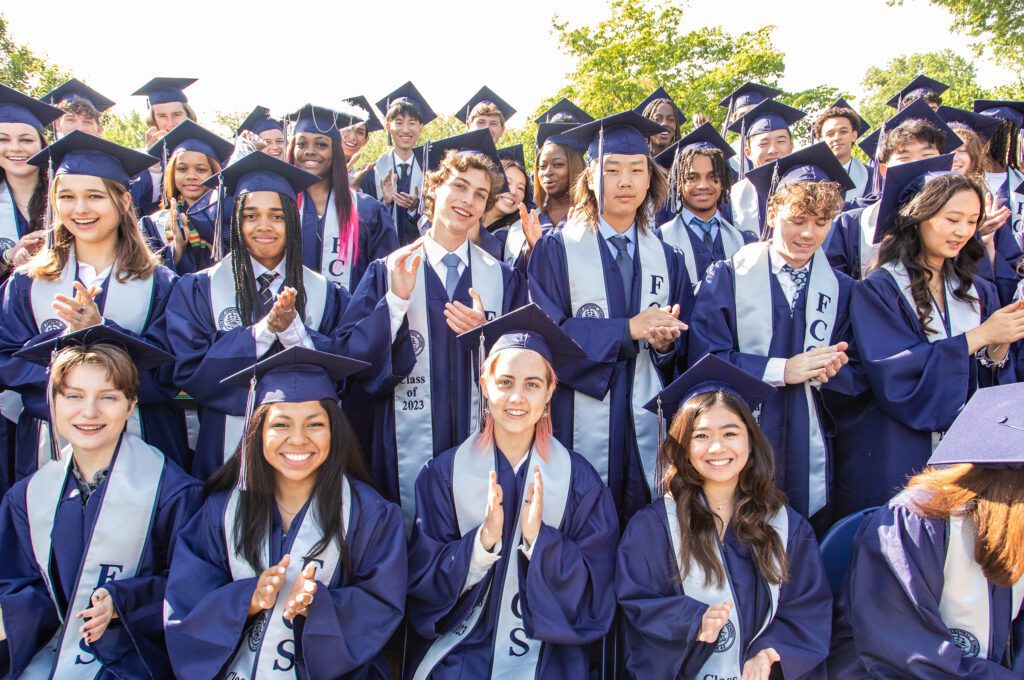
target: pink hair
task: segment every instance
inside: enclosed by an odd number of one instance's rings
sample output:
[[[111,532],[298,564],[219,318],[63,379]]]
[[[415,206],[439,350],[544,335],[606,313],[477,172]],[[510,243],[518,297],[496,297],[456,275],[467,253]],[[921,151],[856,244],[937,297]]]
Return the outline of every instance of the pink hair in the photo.
[[[551,407],[549,400],[545,413],[537,423],[535,427],[534,447],[543,460],[548,461],[550,442],[553,432],[552,420],[550,411]],[[494,419],[488,411],[480,439],[481,443],[494,441]],[[498,353],[496,352],[487,357],[484,363],[482,375],[493,376],[495,362]],[[544,359],[548,374],[550,387],[554,390],[557,386],[557,377],[552,366]]]

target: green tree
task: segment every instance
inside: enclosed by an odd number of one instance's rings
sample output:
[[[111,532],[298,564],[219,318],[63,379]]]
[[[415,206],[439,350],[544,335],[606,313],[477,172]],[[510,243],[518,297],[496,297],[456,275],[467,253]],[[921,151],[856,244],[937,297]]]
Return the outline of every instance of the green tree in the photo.
[[[103,131],[103,138],[129,148],[140,149],[145,147],[145,134],[148,127],[140,114],[136,110],[126,114],[105,113],[102,117]]]
[[[949,11],[953,18],[952,29],[972,37],[975,41],[973,47],[977,55],[991,55],[996,62],[1018,73],[1024,73],[1024,65],[1021,61],[1021,54],[1024,49],[1024,32],[1020,29],[1024,20],[1024,3],[1017,0],[929,0],[934,5],[942,7]],[[890,0],[891,5],[902,5],[904,0]]]
[[[28,94],[38,97],[48,92],[72,76],[60,66],[48,61],[45,55],[35,53],[27,46],[15,42],[8,33],[8,21],[4,15],[0,13],[0,82]]]

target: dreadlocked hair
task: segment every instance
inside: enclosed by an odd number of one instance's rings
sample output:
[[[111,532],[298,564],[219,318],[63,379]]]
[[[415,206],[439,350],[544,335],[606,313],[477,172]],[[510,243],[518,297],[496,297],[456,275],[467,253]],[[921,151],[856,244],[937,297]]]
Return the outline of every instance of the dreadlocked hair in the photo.
[[[712,171],[719,181],[721,189],[717,204],[719,209],[729,201],[732,182],[732,174],[723,153],[717,149],[696,147],[683,152],[674,162],[669,172],[669,182],[671,191],[670,200],[674,202],[679,206],[683,205],[683,187],[687,178],[693,171],[693,163],[698,156],[708,158],[712,166]]]
[[[1004,119],[989,142],[987,151],[990,159],[996,164],[1010,168],[1019,169],[1018,161],[1019,131],[1012,121]]]
[[[241,215],[245,207],[247,194],[242,194],[236,202],[231,221],[230,243],[231,253],[236,254],[232,258],[232,269],[236,292],[236,298],[242,323],[246,326],[252,326],[261,317],[261,311],[253,304],[258,298],[257,287],[251,259],[241,231]],[[305,305],[307,300],[303,282],[301,222],[296,202],[288,196],[279,194],[281,204],[285,217],[285,274],[283,286],[293,287],[296,291],[296,311],[300,319],[305,319]]]

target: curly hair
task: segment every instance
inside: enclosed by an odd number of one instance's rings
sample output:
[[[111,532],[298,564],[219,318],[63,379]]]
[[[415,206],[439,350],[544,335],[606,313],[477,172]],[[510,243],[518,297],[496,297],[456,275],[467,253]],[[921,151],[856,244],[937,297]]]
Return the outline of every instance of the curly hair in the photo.
[[[768,208],[775,210],[788,205],[790,213],[798,215],[810,215],[824,217],[830,221],[836,217],[842,209],[843,203],[843,195],[837,182],[795,182],[779,187],[769,199]]]
[[[446,152],[437,170],[426,173],[424,195],[425,214],[433,221],[436,193],[437,189],[455,174],[469,171],[473,169],[482,170],[490,179],[490,188],[484,211],[485,213],[492,208],[504,184],[505,179],[502,168],[496,166],[492,160],[485,155],[478,152],[468,152],[451,149]]]
[[[719,209],[730,200],[732,181],[732,173],[724,154],[718,149],[695,147],[682,152],[674,161],[668,175],[670,193],[675,193],[670,198],[680,205],[684,205],[683,194],[683,187],[687,178],[693,171],[694,160],[699,157],[704,157],[710,160],[712,167],[712,172],[717,178],[721,186],[721,192],[718,199]]]
[[[826,110],[817,117],[812,126],[813,139],[821,139],[823,125],[829,120],[836,118],[846,118],[854,131],[859,130],[860,118],[854,110],[846,107],[834,107]]]

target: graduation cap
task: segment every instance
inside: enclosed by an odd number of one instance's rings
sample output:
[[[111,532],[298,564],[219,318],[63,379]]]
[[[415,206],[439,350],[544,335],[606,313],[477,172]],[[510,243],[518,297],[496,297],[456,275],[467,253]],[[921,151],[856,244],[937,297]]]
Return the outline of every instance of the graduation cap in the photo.
[[[779,188],[798,182],[835,182],[839,184],[840,191],[844,193],[855,186],[845,169],[825,142],[818,142],[748,172],[746,176],[761,196],[770,197]]]
[[[127,353],[140,372],[174,362],[173,356],[154,346],[105,324],[98,324],[75,331],[58,335],[25,347],[13,355],[25,361],[45,367],[48,375],[46,394],[49,417],[47,424],[50,444],[50,456],[53,461],[60,460],[61,454],[61,447],[58,434],[54,425],[55,419],[52,400],[54,388],[50,370],[53,360],[60,351],[66,348],[79,346],[88,347],[103,344],[115,347]]]
[[[963,142],[936,112],[924,100],[917,100],[894,115],[870,135],[859,142],[859,146],[868,156],[877,160],[877,151],[880,146],[879,142],[882,134],[888,134],[905,123],[914,120],[922,120],[927,122],[945,135],[946,139],[944,147],[940,150],[942,154],[954,152]]]
[[[222,380],[222,384],[249,389],[245,415],[245,431],[249,427],[254,409],[260,405],[276,403],[297,403],[326,400],[338,401],[337,382],[368,367],[368,363],[346,357],[297,346],[292,346]],[[240,460],[239,487],[244,491],[247,485],[247,454],[246,439],[243,435],[241,443]]]
[[[549,123],[572,123],[577,125],[594,121],[593,117],[581,108],[568,99],[563,97],[533,121],[538,124]]]
[[[565,146],[575,149],[581,153],[585,153],[586,149],[586,145],[565,136],[564,134],[577,127],[578,123],[562,122],[539,123],[536,140],[536,147],[539,153],[540,149],[548,142]]]
[[[856,117],[855,123],[858,133],[857,138],[862,136],[870,130],[871,126],[844,98],[839,98],[823,111],[821,116],[833,109],[848,109],[852,111]],[[813,132],[812,139],[813,141]]]
[[[1015,125],[1018,130],[1024,128],[1024,101],[1008,100],[975,100],[973,110],[983,115],[1011,121]]]
[[[342,101],[365,111],[367,116],[363,123],[366,128],[367,134],[384,130],[384,126],[377,117],[369,101],[362,95],[344,98]]]
[[[1024,420],[1020,406],[1024,399],[1024,382],[979,389],[973,394],[938,444],[928,461],[928,465],[946,465],[966,463],[999,469],[1024,469]]]
[[[133,93],[133,96],[147,96],[149,108],[159,104],[175,102],[187,103],[188,99],[183,90],[196,82],[196,78],[180,78],[158,77],[153,79]]]
[[[758,105],[764,101],[773,99],[782,94],[781,90],[761,84],[748,81],[719,101],[718,106],[730,109],[726,121],[736,109],[752,105]]]
[[[270,117],[270,109],[262,106],[256,106],[239,126],[235,132],[236,137],[244,131],[248,130],[258,135],[264,132],[275,130],[284,132],[284,126],[283,121]]]
[[[659,165],[667,169],[671,168],[676,157],[691,149],[699,148],[716,149],[722,153],[726,160],[736,155],[735,151],[710,122],[706,122],[668,147],[655,158]]]
[[[952,153],[920,160],[887,168],[880,198],[873,243],[880,243],[885,235],[894,226],[899,210],[921,191],[927,182],[941,175],[950,174],[954,157]]]
[[[524,149],[522,144],[511,145],[497,150],[496,152],[499,159],[511,161],[523,168],[526,168]]]
[[[987,143],[997,131],[1002,122],[999,118],[948,106],[940,106],[936,112],[939,117],[954,131],[959,127],[964,127],[974,132],[979,138],[983,144]]]
[[[632,110],[642,115],[647,106],[654,101],[662,99],[667,100],[671,105],[675,113],[677,129],[683,125],[688,120],[684,113],[680,110],[673,100],[664,88],[658,87],[639,104]]]
[[[131,178],[159,161],[154,157],[119,145],[99,137],[77,130],[76,130],[44,148],[27,162],[41,168],[52,168],[55,176],[70,174],[100,177],[116,182],[127,189]]]
[[[306,104],[296,111],[288,115],[288,119],[294,122],[293,132],[324,135],[340,141],[340,130],[365,121],[370,114],[359,107],[346,104],[336,110],[310,104]]]
[[[72,78],[45,95],[40,99],[54,106],[76,101],[85,101],[101,113],[112,107],[115,103],[76,78]]]
[[[319,181],[319,177],[300,168],[263,153],[253,152],[232,163],[205,181],[203,185],[213,188],[222,185],[225,193],[238,197],[256,191],[271,191],[282,194],[294,199],[303,191]]]
[[[454,150],[460,153],[478,153],[487,157],[501,171],[501,161],[489,131],[485,129],[477,129],[440,140],[425,143],[412,152],[426,161],[422,164],[426,171],[432,171],[438,169],[447,151]],[[503,186],[498,192],[504,192],[508,190],[507,183],[503,178]],[[421,197],[423,192],[421,187]]]
[[[585,352],[574,339],[548,317],[536,303],[530,303],[458,336],[457,341],[461,348],[478,352],[478,368],[481,375],[484,361],[487,357],[506,349],[525,349],[537,352],[553,367],[556,373],[564,366],[587,357]],[[481,400],[478,416],[481,429],[484,423],[483,412],[483,400]]]
[[[20,92],[0,83],[0,123],[23,123],[29,125],[43,132],[44,128],[65,114],[62,110]]]
[[[178,151],[192,151],[202,153],[217,160],[222,166],[229,159],[234,149],[232,144],[215,133],[206,129],[189,119],[185,119],[155,143],[147,152],[153,155],[163,159],[164,163]]]
[[[889,107],[899,109],[903,101],[908,97],[926,95],[940,95],[948,89],[947,85],[922,74],[916,77],[895,95],[889,99],[886,103]]]
[[[514,108],[487,86],[483,86],[455,114],[455,117],[463,123],[468,124],[473,109],[480,104],[489,103],[494,105],[501,113],[507,122],[516,112]]]
[[[766,99],[728,126],[728,129],[739,134],[741,150],[745,148],[747,140],[752,136],[779,130],[788,130],[792,125],[806,116],[804,112],[772,99]],[[745,162],[740,162],[739,167],[739,174],[741,180],[745,177]]]
[[[412,105],[419,114],[420,122],[425,125],[434,120],[437,116],[410,80],[376,103],[378,109],[386,118],[389,108],[393,105],[402,102]]]

